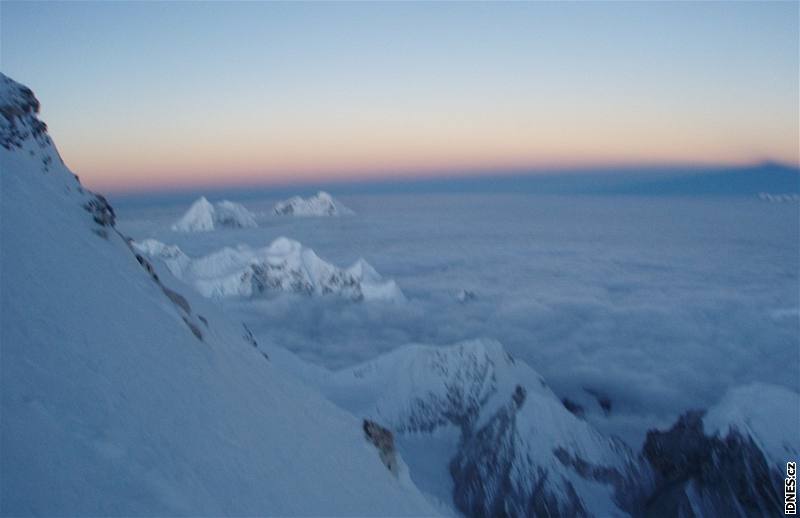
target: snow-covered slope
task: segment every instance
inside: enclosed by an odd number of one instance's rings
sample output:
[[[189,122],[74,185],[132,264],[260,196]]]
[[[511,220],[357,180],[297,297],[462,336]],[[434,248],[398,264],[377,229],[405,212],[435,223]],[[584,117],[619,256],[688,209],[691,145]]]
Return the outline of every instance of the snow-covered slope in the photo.
[[[255,250],[243,245],[236,248],[226,248],[200,258],[192,259],[174,245],[166,245],[151,238],[132,244],[137,250],[151,257],[162,260],[173,275],[192,286],[205,297],[251,297],[270,290],[294,292],[311,295],[321,295],[332,294],[353,300],[378,300],[399,301],[405,298],[396,283],[391,280],[386,281],[364,260],[360,259],[349,268],[341,269],[319,258],[313,250],[302,246],[299,242],[281,237],[272,242],[269,246]]]
[[[407,346],[359,366],[327,375],[309,370],[305,376],[340,406],[385,426],[396,433],[413,478],[421,488],[443,499],[449,496],[436,487],[426,487],[426,480],[435,479],[424,472],[430,468],[428,459],[436,449],[450,452],[452,457],[440,460],[439,476],[452,476],[452,497],[458,509],[468,515],[561,516],[590,513],[599,516],[623,515],[635,509],[648,479],[648,468],[619,441],[605,437],[567,410],[538,374],[525,364],[510,357],[497,341],[475,340],[447,347]]]
[[[275,205],[273,211],[277,215],[314,216],[329,216],[352,215],[354,212],[337,201],[327,192],[321,191],[314,196],[304,199],[298,196],[280,202]]]
[[[224,318],[209,301],[176,291],[173,280],[156,276],[146,258],[138,257],[114,227],[113,210],[100,198],[84,189],[61,161],[37,115],[38,104],[30,91],[0,74],[0,178],[2,182],[0,246],[0,357],[0,515],[428,515],[434,512],[413,486],[398,479],[385,468],[375,447],[365,439],[361,421],[334,406],[276,366],[257,347],[251,335]]]
[[[234,228],[253,228],[258,226],[253,214],[241,205],[225,200],[212,205],[204,196],[195,201],[183,216],[172,226],[172,230],[182,232],[200,232],[213,230],[218,226]]]

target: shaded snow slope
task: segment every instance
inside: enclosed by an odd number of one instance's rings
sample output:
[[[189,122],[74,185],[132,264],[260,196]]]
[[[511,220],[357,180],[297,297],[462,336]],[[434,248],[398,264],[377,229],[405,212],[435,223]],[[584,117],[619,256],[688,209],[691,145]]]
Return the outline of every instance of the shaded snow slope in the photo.
[[[327,192],[321,191],[314,196],[305,199],[298,196],[282,201],[276,204],[273,209],[274,214],[279,215],[310,216],[329,216],[352,215],[354,212],[337,201]]]
[[[241,205],[225,200],[212,205],[205,197],[201,198],[194,202],[184,215],[172,226],[172,230],[182,232],[200,232],[213,230],[218,226],[234,228],[253,228],[258,226],[253,214]]]
[[[178,246],[164,244],[151,238],[133,244],[140,252],[163,261],[173,275],[192,286],[205,297],[251,297],[267,291],[282,291],[313,295],[323,295],[332,294],[353,300],[378,300],[399,301],[404,299],[402,292],[393,280],[386,281],[364,260],[360,259],[350,267],[345,269],[339,268],[319,258],[313,250],[302,246],[299,242],[282,237],[275,240],[267,247],[256,250],[242,244],[236,248],[225,248],[201,258],[189,258]]]
[[[96,196],[84,190],[61,161],[35,116],[37,103],[28,90],[0,75],[1,203],[0,285],[2,362],[0,366],[0,515],[426,515],[434,513],[417,490],[394,477],[383,465],[375,448],[365,440],[360,420],[340,410],[270,362],[241,327],[228,322],[211,304],[177,292],[167,279],[158,279],[146,259],[137,257],[113,225],[113,211]]]

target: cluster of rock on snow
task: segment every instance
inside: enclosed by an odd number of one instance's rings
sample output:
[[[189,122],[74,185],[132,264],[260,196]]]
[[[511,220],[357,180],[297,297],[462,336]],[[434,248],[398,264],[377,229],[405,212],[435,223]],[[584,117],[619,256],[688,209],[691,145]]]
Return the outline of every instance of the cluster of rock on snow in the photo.
[[[175,277],[191,285],[203,296],[219,298],[230,297],[252,297],[272,290],[314,295],[332,294],[353,300],[376,300],[399,301],[405,298],[394,280],[385,280],[364,260],[360,259],[348,268],[339,268],[323,260],[311,249],[302,246],[299,242],[281,237],[272,242],[269,246],[257,250],[243,245],[236,248],[226,248],[200,258],[190,258],[176,246],[149,239],[132,244],[139,252],[161,260]]]
[[[172,230],[182,232],[197,232],[212,231],[218,226],[233,228],[252,228],[257,227],[255,216],[242,205],[225,200],[212,204],[204,196],[195,201],[183,216],[172,226]]]
[[[351,215],[355,213],[351,210],[343,205],[326,192],[320,191],[314,196],[305,199],[298,196],[280,202],[275,205],[272,212],[277,215],[310,216],[332,216]]]

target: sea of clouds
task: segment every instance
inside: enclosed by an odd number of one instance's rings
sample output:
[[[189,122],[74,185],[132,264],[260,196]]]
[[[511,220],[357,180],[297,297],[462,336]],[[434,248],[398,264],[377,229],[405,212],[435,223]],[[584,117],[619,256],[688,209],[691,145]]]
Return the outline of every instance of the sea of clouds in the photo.
[[[619,435],[637,447],[648,427],[669,425],[685,409],[706,407],[719,401],[728,388],[760,380],[800,390],[796,376],[800,354],[800,304],[798,291],[799,207],[795,204],[767,204],[755,198],[697,198],[625,196],[547,196],[503,194],[384,194],[341,197],[341,201],[356,211],[356,215],[336,218],[294,218],[269,215],[273,200],[243,203],[257,214],[259,228],[222,230],[199,234],[178,234],[168,228],[187,206],[118,207],[120,227],[135,239],[154,238],[197,256],[240,243],[262,248],[281,235],[297,240],[339,267],[364,257],[383,277],[396,280],[409,300],[400,303],[352,302],[335,298],[279,294],[267,298],[219,301],[231,316],[245,321],[259,339],[285,347],[304,359],[334,369],[358,363],[408,343],[447,344],[474,337],[498,338],[512,355],[528,363],[543,375],[557,393],[584,406],[587,418],[603,430]],[[611,399],[611,412],[605,412],[596,401],[597,394]],[[461,290],[473,292],[475,297],[459,300]]]

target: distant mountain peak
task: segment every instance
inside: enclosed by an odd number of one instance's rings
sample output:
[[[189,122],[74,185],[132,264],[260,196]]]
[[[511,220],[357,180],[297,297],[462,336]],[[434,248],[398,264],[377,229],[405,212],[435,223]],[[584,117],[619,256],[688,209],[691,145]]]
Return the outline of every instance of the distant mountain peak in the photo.
[[[351,215],[355,213],[352,210],[346,207],[336,200],[328,193],[324,191],[319,191],[316,195],[305,199],[297,196],[291,198],[277,203],[273,210],[274,214],[279,215],[308,216],[330,216]]]

